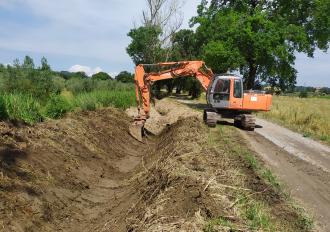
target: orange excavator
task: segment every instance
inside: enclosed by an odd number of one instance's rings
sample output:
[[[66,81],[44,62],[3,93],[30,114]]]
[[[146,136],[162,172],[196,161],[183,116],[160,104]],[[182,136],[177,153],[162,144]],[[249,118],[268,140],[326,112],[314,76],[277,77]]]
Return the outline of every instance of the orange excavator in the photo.
[[[206,93],[206,97],[208,106],[204,111],[203,118],[205,123],[211,127],[215,127],[217,122],[221,118],[229,118],[234,119],[234,125],[247,130],[254,130],[255,126],[255,118],[252,112],[261,111],[269,111],[272,103],[272,95],[259,91],[243,91],[243,82],[242,78],[230,74],[218,75],[214,75],[211,69],[208,68],[203,61],[184,61],[180,62],[172,62],[153,64],[141,64],[136,67],[135,72],[135,84],[136,98],[138,110],[138,115],[134,118],[134,122],[129,129],[131,135],[141,142],[144,132],[144,125],[150,114],[150,89],[152,84],[156,81],[181,77],[192,77],[197,79],[201,84]],[[147,72],[148,69],[158,69],[154,71]]]

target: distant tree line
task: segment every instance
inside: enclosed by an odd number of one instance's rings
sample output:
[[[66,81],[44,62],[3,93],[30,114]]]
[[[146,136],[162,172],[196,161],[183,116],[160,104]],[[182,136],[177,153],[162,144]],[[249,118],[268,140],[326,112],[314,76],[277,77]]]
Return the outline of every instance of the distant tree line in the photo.
[[[83,72],[53,71],[48,63],[47,59],[43,57],[39,66],[36,66],[32,58],[26,55],[22,63],[17,59],[13,60],[13,65],[6,65],[0,64],[0,93],[17,93],[15,92],[26,93],[41,98],[46,98],[53,94],[59,94],[64,88],[75,93],[85,91],[91,91],[96,88],[107,88],[108,85],[112,85],[116,81],[124,83],[134,83],[134,75],[126,71],[120,73],[113,79],[108,73],[102,72],[97,73],[89,77]]]

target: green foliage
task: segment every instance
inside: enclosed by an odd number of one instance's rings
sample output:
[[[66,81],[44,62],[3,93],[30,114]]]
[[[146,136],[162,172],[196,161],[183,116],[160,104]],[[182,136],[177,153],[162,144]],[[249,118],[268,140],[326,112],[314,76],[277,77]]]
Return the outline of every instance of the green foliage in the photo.
[[[197,43],[199,47],[202,47],[201,55],[210,67],[217,72],[223,72],[229,70],[239,70],[244,77],[246,86],[249,89],[253,87],[256,80],[268,82],[273,86],[278,86],[284,89],[289,87],[295,83],[296,75],[296,71],[294,68],[295,52],[302,52],[312,56],[316,47],[325,50],[328,48],[329,37],[330,33],[329,6],[329,0],[307,1],[230,1],[232,0],[225,1],[213,0],[209,3],[204,0],[198,8],[198,16],[192,19],[192,23],[198,26],[196,30]]]
[[[255,201],[255,202],[248,204],[245,211],[245,215],[246,217],[249,221],[250,227],[252,230],[256,230],[263,229],[266,231],[274,231],[274,229],[269,216],[265,211],[265,206],[260,202]]]
[[[97,80],[111,80],[112,78],[108,73],[102,72],[98,72],[100,73],[97,73],[93,75],[92,74],[92,79]]]
[[[127,34],[132,40],[127,48],[127,52],[130,56],[135,64],[148,63],[156,63],[161,61],[163,51],[161,47],[161,43],[159,37],[162,33],[161,29],[156,26],[145,26],[133,29]]]
[[[26,123],[31,125],[37,122],[42,122],[43,118],[40,112],[40,105],[36,98],[35,98],[30,95],[19,93],[15,94],[6,94],[3,96],[5,101],[6,107],[6,111],[10,120],[18,121],[22,121]]]
[[[195,60],[198,56],[200,52],[200,50],[198,46],[197,47],[197,42],[196,37],[194,31],[186,29],[182,29],[173,35],[172,40],[172,46],[171,59],[176,61],[183,60]]]
[[[103,107],[112,106],[118,108],[125,109],[135,104],[135,95],[133,91],[124,91],[120,90],[108,91],[102,90],[99,90],[88,93],[82,93],[77,95],[74,100],[74,106],[79,107],[83,110],[94,110],[99,107]]]
[[[119,73],[115,78],[117,81],[125,83],[134,83],[134,75],[126,71],[123,71]]]
[[[20,65],[17,59],[16,63],[14,67],[9,66],[1,68],[0,73],[0,91],[7,93],[20,93],[29,94],[42,100],[46,99],[52,94],[60,92],[63,87],[60,83],[62,78],[55,75],[49,70],[34,69],[33,60],[27,56],[24,62],[26,64]]]
[[[8,117],[8,115],[6,109],[6,103],[4,97],[0,95],[0,119],[3,120],[7,119]]]
[[[308,96],[308,92],[306,91],[302,91],[299,93],[299,97],[302,98],[307,98]]]
[[[203,47],[203,60],[209,65],[207,66],[213,67],[213,71],[220,74],[237,68],[244,64],[244,60],[240,55],[239,50],[238,48],[234,49],[233,50],[231,45],[227,43],[219,41],[212,41]]]
[[[57,119],[62,117],[68,112],[72,110],[72,105],[68,102],[66,98],[60,95],[54,95],[49,98],[49,99],[43,110],[44,115],[49,118]]]
[[[120,108],[125,108],[135,104],[134,85],[130,83],[124,83],[108,79],[109,75],[100,74],[88,79],[84,73],[54,72],[50,70],[47,60],[44,57],[41,62],[41,67],[35,69],[33,61],[30,57],[26,56],[22,65],[17,58],[14,62],[14,66],[5,66],[0,64],[0,120],[8,119],[14,121],[22,121],[29,124],[33,124],[41,121],[45,118],[59,118],[78,107],[87,110],[94,110],[98,107],[105,106],[112,106]]]
[[[21,67],[25,69],[34,69],[35,65],[34,66],[34,62],[32,58],[28,56],[25,56],[24,62],[23,63]]]
[[[124,90],[133,90],[134,85],[130,84],[127,84],[123,83],[113,80],[107,80],[107,81],[91,79],[72,78],[66,81],[66,89],[75,94],[78,94],[84,92],[91,92],[97,90],[106,90],[110,91],[119,89]]]
[[[44,57],[42,57],[41,61],[41,65],[40,69],[44,71],[50,71],[51,69],[46,58]]]

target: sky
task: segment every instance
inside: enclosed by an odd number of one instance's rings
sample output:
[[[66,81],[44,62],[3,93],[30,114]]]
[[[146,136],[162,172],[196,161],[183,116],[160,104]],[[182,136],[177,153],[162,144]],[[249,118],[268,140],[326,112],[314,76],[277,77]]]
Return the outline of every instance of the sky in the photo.
[[[136,25],[141,24],[141,12],[146,7],[145,0],[134,0],[128,1],[115,0],[0,0],[0,64],[11,64],[15,58],[23,59],[25,55],[31,56],[37,65],[42,56],[46,57],[53,70],[84,71],[89,75],[102,71],[107,72],[113,76],[124,70],[133,71],[135,66],[126,52],[126,48],[130,42],[127,33]],[[303,54],[297,54],[296,67],[298,71],[297,85],[301,85],[318,87],[325,86],[330,87],[330,54],[316,51],[314,58],[308,58]],[[196,14],[196,9],[201,0],[186,0],[182,10],[184,21],[182,28],[188,28],[189,19]]]

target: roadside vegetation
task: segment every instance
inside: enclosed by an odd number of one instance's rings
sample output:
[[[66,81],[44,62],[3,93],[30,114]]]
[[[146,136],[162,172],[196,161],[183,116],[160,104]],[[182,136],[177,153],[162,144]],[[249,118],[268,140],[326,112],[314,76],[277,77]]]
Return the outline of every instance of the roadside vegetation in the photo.
[[[98,108],[112,106],[118,108],[124,109],[129,107],[135,103],[135,98],[133,82],[133,75],[127,72],[123,72],[118,75],[119,79],[112,79],[107,73],[101,72],[89,77],[82,73],[56,72],[52,71],[45,58],[41,59],[41,67],[35,67],[33,60],[30,57],[26,56],[22,64],[16,59],[13,66],[8,66],[0,65],[0,119],[32,124],[43,121],[48,118],[58,119],[62,117],[67,113],[72,111],[87,110],[94,110]]]
[[[301,133],[305,136],[314,138],[323,141],[330,146],[330,125],[329,121],[330,109],[330,100],[329,95],[324,95],[326,96],[304,98],[292,96],[273,96],[273,104],[270,112],[262,113],[257,114],[266,119],[268,119],[277,123]]]
[[[233,198],[230,206],[226,208],[234,211],[239,217],[233,215],[229,216],[222,216],[208,220],[204,230],[209,232],[214,231],[310,231],[313,227],[313,222],[310,216],[292,200],[290,196],[285,191],[282,185],[272,173],[269,169],[265,168],[261,161],[242,143],[236,130],[231,127],[218,125],[216,129],[212,129],[209,133],[208,144],[216,150],[224,152],[231,163],[235,163],[236,170],[230,170],[234,171],[231,177],[234,184],[241,187],[227,187],[227,194]],[[294,218],[288,218],[289,215]]]

